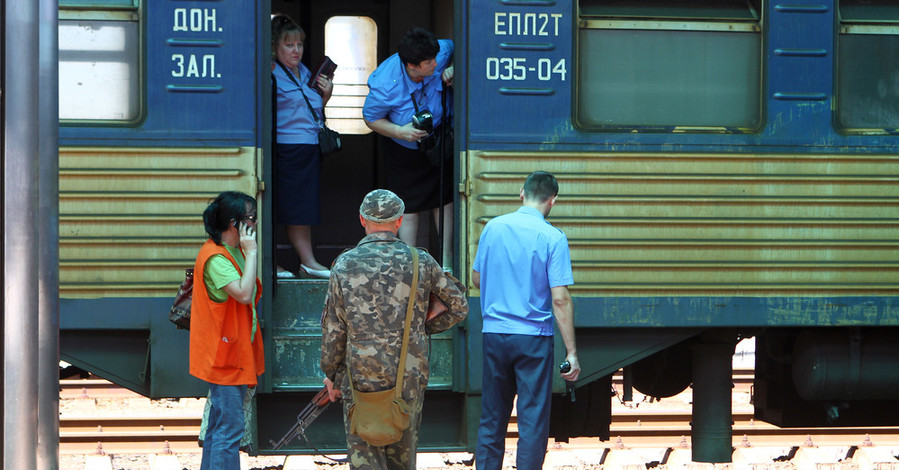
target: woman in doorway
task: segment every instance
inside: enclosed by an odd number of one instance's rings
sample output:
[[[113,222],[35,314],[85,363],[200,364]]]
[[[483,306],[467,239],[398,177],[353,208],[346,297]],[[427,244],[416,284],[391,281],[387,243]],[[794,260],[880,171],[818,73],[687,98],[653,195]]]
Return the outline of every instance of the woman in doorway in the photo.
[[[304,50],[305,34],[301,27],[286,15],[278,14],[272,18],[271,26],[273,59],[272,68],[276,106],[276,141],[273,147],[276,161],[275,180],[276,222],[286,226],[288,237],[292,246],[300,258],[300,269],[314,277],[328,278],[331,272],[315,259],[311,241],[311,227],[320,223],[320,178],[322,157],[318,143],[318,134],[324,118],[324,106],[330,98],[333,87],[330,77],[318,76],[314,87],[307,86],[311,73],[301,61]],[[279,271],[279,277],[292,277],[291,272]]]

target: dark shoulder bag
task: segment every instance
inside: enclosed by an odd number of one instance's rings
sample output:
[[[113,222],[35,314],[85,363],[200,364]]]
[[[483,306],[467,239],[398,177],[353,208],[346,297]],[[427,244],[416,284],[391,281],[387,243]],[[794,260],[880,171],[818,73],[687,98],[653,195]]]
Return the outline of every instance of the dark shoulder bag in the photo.
[[[188,267],[185,271],[185,279],[179,288],[169,314],[169,320],[173,323],[180,329],[190,329],[191,304],[192,296],[193,279],[194,269]]]

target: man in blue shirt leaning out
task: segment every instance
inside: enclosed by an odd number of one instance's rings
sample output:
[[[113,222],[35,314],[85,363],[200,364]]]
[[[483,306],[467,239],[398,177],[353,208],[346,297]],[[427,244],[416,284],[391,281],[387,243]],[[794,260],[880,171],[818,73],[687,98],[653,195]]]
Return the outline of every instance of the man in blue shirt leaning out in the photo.
[[[520,193],[523,204],[518,210],[489,220],[482,233],[472,268],[473,284],[480,288],[483,323],[483,369],[482,404],[476,453],[477,470],[499,470],[502,465],[506,432],[516,393],[519,436],[516,463],[518,470],[542,469],[548,440],[553,367],[553,316],[559,327],[571,369],[561,377],[574,382],[581,371],[576,351],[572,301],[567,287],[574,284],[567,235],[544,220],[557,200],[558,183],[552,174],[539,170],[528,176]]]

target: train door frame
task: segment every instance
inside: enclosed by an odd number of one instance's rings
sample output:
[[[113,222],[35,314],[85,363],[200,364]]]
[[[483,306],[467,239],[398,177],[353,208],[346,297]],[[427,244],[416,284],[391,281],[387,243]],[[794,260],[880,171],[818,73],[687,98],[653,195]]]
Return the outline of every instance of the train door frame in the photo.
[[[375,135],[371,132],[364,134],[342,134],[343,149],[339,152],[324,158],[322,164],[321,201],[321,223],[313,228],[312,238],[313,248],[320,263],[327,265],[345,249],[355,245],[364,234],[355,219],[358,203],[367,192],[378,186],[379,163]],[[371,18],[378,26],[378,37],[377,64],[388,49],[387,42],[389,21],[391,21],[389,3],[358,0],[337,3],[320,0],[305,2],[299,5],[281,0],[270,1],[269,13],[286,13],[303,28],[307,37],[302,63],[312,69],[325,54],[325,24],[329,18],[336,16],[365,16]],[[274,227],[272,233],[274,256],[283,268],[294,271],[299,271],[297,258],[286,239],[282,228]],[[271,110],[265,114],[265,135],[271,134]],[[271,170],[266,175],[266,186],[272,188]],[[270,148],[266,155],[267,160],[273,154]],[[272,104],[270,95],[266,104]],[[341,66],[338,59],[338,75]]]

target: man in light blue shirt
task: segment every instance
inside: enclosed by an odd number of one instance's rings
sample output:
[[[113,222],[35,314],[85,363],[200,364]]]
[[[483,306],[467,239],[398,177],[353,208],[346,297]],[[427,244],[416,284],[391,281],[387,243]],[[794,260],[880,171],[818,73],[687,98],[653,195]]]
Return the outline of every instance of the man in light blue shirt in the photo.
[[[556,201],[559,185],[551,173],[537,171],[528,176],[520,193],[523,204],[517,211],[497,217],[488,222],[480,237],[472,274],[473,283],[480,288],[483,323],[483,368],[482,405],[476,453],[477,470],[499,470],[502,466],[506,431],[516,393],[519,436],[516,464],[519,470],[542,469],[548,439],[553,366],[553,316],[559,326],[571,370],[561,375],[565,380],[576,381],[580,371],[575,342],[572,301],[567,286],[574,284],[567,236],[545,220]]]
[[[363,118],[368,127],[386,138],[381,141],[384,160],[386,188],[395,193],[405,202],[404,222],[399,231],[399,238],[411,246],[416,245],[419,217],[428,217],[432,213],[439,225],[439,206],[444,204],[444,229],[442,263],[444,267],[450,266],[452,261],[453,199],[452,184],[453,180],[452,159],[442,166],[430,163],[418,144],[427,137],[439,135],[448,113],[443,109],[442,96],[444,86],[452,84],[454,43],[450,40],[437,40],[431,32],[418,28],[406,32],[398,46],[398,52],[381,63],[368,79],[369,92],[363,106]],[[426,111],[432,115],[432,131],[415,128],[412,115]],[[447,107],[453,101],[447,96]],[[451,149],[446,156],[451,157],[453,153]]]

